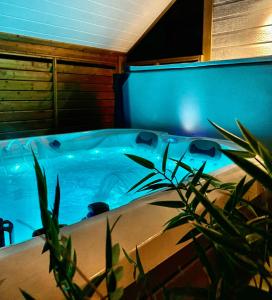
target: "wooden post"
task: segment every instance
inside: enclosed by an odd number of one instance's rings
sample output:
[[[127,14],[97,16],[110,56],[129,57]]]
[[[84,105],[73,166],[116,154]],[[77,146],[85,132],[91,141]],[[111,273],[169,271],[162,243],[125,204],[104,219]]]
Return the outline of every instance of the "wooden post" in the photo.
[[[211,57],[211,42],[212,22],[213,4],[213,0],[204,0],[203,19],[203,33],[202,52],[202,61],[209,61]]]
[[[53,58],[53,92],[54,98],[53,96],[54,106],[54,120],[55,130],[59,129],[58,128],[58,88],[57,71],[57,59],[55,58]]]

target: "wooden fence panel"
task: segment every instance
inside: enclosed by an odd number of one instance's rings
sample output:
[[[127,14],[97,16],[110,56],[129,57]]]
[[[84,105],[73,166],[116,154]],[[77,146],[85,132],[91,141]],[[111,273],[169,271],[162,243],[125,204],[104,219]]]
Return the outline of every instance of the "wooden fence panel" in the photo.
[[[2,55],[0,57],[0,138],[8,138],[24,136],[31,132],[31,134],[40,134],[41,129],[52,133],[54,128],[53,123],[53,113],[52,68],[52,64],[51,60],[33,58],[13,57]]]
[[[114,127],[114,108],[115,104],[113,86],[113,74],[122,71],[125,54],[123,53],[43,40],[16,35],[0,33],[0,139],[10,138],[53,133]]]
[[[114,107],[113,76],[114,70],[110,68],[102,67],[98,68],[87,64],[83,65],[81,64],[60,62],[57,67],[58,73],[58,117],[59,125],[65,132],[71,128],[76,128],[80,130],[104,128],[114,126]]]

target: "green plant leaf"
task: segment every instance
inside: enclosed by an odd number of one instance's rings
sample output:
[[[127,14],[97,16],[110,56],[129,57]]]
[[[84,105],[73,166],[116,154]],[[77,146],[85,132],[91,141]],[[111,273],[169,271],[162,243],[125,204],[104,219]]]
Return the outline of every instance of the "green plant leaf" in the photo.
[[[154,163],[148,160],[138,156],[131,154],[125,154],[126,156],[132,160],[140,165],[141,165],[146,168],[151,169],[155,169]]]
[[[243,268],[246,271],[253,274],[259,269],[259,266],[257,262],[251,258],[250,257],[249,255],[244,255],[236,252],[232,252],[234,253],[231,253],[231,258],[232,256],[235,260],[236,258],[237,264],[238,266]]]
[[[92,279],[89,283],[85,285],[82,291],[83,292],[83,296],[87,296],[87,297],[91,298],[95,292],[97,288],[102,282],[106,277],[107,273],[105,272],[100,275],[99,275]]]
[[[257,166],[251,162],[241,157],[235,155],[235,154],[228,152],[228,150],[222,150],[223,153],[230,159],[247,173],[258,181],[271,191],[272,191],[272,179],[267,173]]]
[[[157,179],[155,180],[154,180],[144,185],[136,191],[139,192],[141,192],[142,191],[150,186],[152,186],[152,185],[163,181],[163,179]]]
[[[57,222],[58,221],[59,215],[60,199],[60,191],[59,178],[57,175],[57,182],[55,192],[55,198],[53,210],[52,214],[54,218],[55,218]]]
[[[198,257],[199,258],[207,273],[210,279],[212,284],[215,284],[216,280],[216,276],[212,266],[211,265],[209,259],[207,258],[205,250],[202,247],[195,237],[193,236],[194,245],[197,253]]]
[[[188,189],[186,193],[186,198],[189,199],[190,195],[191,197],[192,191],[191,187],[197,185],[203,174],[204,169],[206,165],[206,163],[205,161],[193,177],[190,184]]]
[[[258,140],[244,127],[237,119],[237,122],[238,126],[241,131],[243,135],[243,136],[250,147],[251,148],[251,152],[253,152],[258,155],[260,154],[259,151],[259,144]]]
[[[208,120],[211,124],[213,126],[226,138],[231,141],[238,145],[244,149],[250,152],[252,152],[252,150],[248,143],[239,137],[231,133],[219,126],[213,122],[209,120]]]
[[[141,280],[145,278],[145,274],[142,264],[139,253],[138,248],[136,245],[136,262],[139,273],[137,280]]]
[[[122,299],[124,291],[123,288],[119,287],[121,288],[117,288],[114,292],[110,293],[109,298],[109,300],[118,300]]]
[[[272,155],[270,151],[263,145],[260,142],[258,143],[260,156],[263,160],[265,166],[270,176],[271,176],[272,170]]]
[[[261,224],[270,223],[272,222],[272,220],[269,216],[265,215],[264,216],[260,216],[253,219],[249,219],[251,220],[247,221],[247,225]]]
[[[112,247],[111,232],[108,218],[107,218],[106,235],[106,268],[107,272],[112,269]]]
[[[189,232],[184,235],[177,243],[178,244],[180,244],[186,242],[191,239],[192,239],[199,234],[200,234],[200,231],[196,228],[192,228]]]
[[[116,244],[112,247],[112,265],[114,266],[119,262],[120,250],[120,246],[118,243]]]
[[[184,208],[184,203],[183,205],[182,201],[154,201],[156,202],[152,202],[148,204],[152,205],[165,207],[172,208]]]
[[[183,214],[183,215],[176,219],[171,220],[166,226],[164,230],[165,231],[169,230],[176,227],[183,225],[188,223],[189,219],[190,221],[192,217],[190,214],[184,213]]]
[[[129,255],[123,247],[122,249],[124,254],[126,258],[130,264],[137,264],[135,262]]]
[[[50,219],[48,213],[48,209],[47,190],[46,179],[44,173],[43,173],[36,157],[33,151],[32,152],[34,160],[34,165],[37,183],[39,199],[40,211],[42,223],[44,228],[49,228]]]
[[[262,242],[263,241],[263,237],[260,234],[256,233],[249,233],[251,234],[247,234],[245,237],[245,238],[250,245],[258,242]]]
[[[169,146],[170,144],[168,143],[164,152],[162,163],[162,170],[164,174],[166,170],[167,159],[168,157]]]
[[[174,188],[173,184],[169,183],[155,183],[157,184],[152,184],[146,187],[141,189],[141,191],[145,191],[150,190],[155,191],[153,190],[168,189],[172,189]]]
[[[21,288],[20,290],[25,300],[35,300],[35,298],[34,298],[29,294],[23,290]]]
[[[123,276],[124,272],[124,268],[122,266],[118,266],[120,267],[117,267],[114,271],[117,282],[120,281]]]
[[[113,294],[117,287],[117,282],[115,274],[112,269],[108,274],[107,277],[108,277],[107,286],[108,292],[110,296],[110,298],[109,296],[110,299],[112,292]]]
[[[135,189],[143,183],[154,176],[158,174],[155,172],[151,172],[153,173],[150,173],[146,176],[140,180],[140,181],[135,184],[129,189],[127,193],[128,193]]]
[[[242,238],[235,238],[229,235],[226,235],[213,229],[194,223],[194,226],[199,229],[200,233],[201,232],[211,241],[220,245],[224,248],[224,247],[233,251],[236,251],[243,254],[249,254],[250,252],[250,247],[244,242]]]
[[[172,181],[175,177],[178,170],[180,166],[180,164],[182,161],[184,157],[186,152],[184,153],[183,154],[178,161],[175,160],[170,158],[170,160],[172,160],[176,162],[176,165],[172,173],[171,177]]]
[[[119,215],[116,219],[111,227],[110,232],[112,233],[115,227],[119,221],[122,216],[123,215]]]
[[[229,152],[234,154],[240,157],[246,158],[250,159],[248,158],[253,158],[257,155],[254,153],[246,151],[232,150],[231,149],[227,151],[229,151]]]
[[[185,154],[184,153],[180,160],[178,160],[170,158],[170,160],[174,161],[176,163],[177,167],[181,167],[182,168],[190,173],[193,173],[193,169],[188,165],[184,163],[181,161],[183,158]]]
[[[189,204],[191,210],[192,210],[194,213],[200,201],[198,196],[196,194],[194,198],[191,202],[190,205]],[[205,194],[207,191],[210,184],[211,180],[207,180],[209,181],[206,181],[204,185],[200,188],[199,192],[202,194]]]
[[[232,212],[232,211],[236,206],[238,202],[242,198],[243,194],[243,188],[245,183],[246,177],[245,175],[239,182],[236,187],[236,188],[232,193],[229,198],[224,207],[224,210],[228,212]]]
[[[217,222],[220,227],[225,231],[231,234],[236,236],[240,236],[240,234],[238,230],[223,214],[223,213],[202,194],[193,186],[191,186],[192,191],[193,191],[198,198],[199,200],[202,204],[207,210],[210,214]]]

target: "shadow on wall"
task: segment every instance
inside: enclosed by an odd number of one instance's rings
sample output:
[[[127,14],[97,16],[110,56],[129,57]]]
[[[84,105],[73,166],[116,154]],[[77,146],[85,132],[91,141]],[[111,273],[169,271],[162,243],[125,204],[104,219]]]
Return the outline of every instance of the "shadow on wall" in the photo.
[[[80,130],[91,129],[97,129],[102,128],[113,127],[114,103],[113,92],[95,91],[84,91],[79,83],[78,88],[71,91],[64,91],[60,93],[60,100],[61,106],[59,110],[59,129],[65,129],[67,130],[71,128]]]

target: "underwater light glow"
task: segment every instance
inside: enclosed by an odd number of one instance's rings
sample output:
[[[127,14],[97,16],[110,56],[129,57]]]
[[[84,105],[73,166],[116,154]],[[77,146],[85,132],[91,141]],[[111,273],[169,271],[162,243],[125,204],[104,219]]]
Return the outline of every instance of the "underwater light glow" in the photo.
[[[179,113],[181,125],[184,130],[188,132],[194,132],[198,127],[200,119],[200,114],[199,107],[197,103],[198,102],[191,98],[186,98],[188,99],[182,99],[180,108]]]

